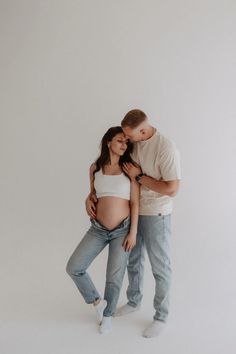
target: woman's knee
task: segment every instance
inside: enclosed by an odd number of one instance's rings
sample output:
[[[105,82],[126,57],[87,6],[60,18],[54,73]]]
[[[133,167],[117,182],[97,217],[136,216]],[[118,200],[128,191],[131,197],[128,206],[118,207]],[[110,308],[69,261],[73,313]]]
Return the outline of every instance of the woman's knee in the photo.
[[[83,275],[86,271],[87,268],[85,266],[81,261],[80,258],[76,258],[72,256],[71,256],[67,263],[66,268],[66,272],[71,276],[73,275],[78,276]]]
[[[77,262],[75,262],[75,260],[73,256],[71,256],[68,261],[66,267],[66,272],[70,275],[72,275],[79,270],[80,266],[79,268],[79,263]]]
[[[71,258],[70,258],[67,263],[66,266],[66,271],[70,276],[73,272],[73,268],[72,265]]]

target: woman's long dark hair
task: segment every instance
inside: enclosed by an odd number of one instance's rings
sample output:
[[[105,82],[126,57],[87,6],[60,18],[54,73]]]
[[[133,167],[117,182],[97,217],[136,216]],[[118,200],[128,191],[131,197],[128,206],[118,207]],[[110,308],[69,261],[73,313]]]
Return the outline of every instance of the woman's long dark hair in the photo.
[[[96,166],[96,168],[93,173],[95,174],[95,173],[101,169],[107,164],[110,162],[110,155],[109,151],[108,144],[113,138],[115,136],[120,133],[124,133],[121,127],[119,126],[115,126],[117,127],[112,127],[108,129],[106,133],[104,135],[100,143],[101,151],[100,155],[95,162]],[[133,150],[133,143],[132,143],[128,140],[127,144],[127,148],[124,154],[120,157],[119,162],[120,167],[125,162],[130,162],[134,163],[130,155]]]

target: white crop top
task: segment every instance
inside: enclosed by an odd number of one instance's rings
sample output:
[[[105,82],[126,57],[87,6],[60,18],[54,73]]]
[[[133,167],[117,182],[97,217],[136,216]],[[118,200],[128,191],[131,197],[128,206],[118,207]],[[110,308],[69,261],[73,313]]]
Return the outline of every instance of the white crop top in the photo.
[[[97,198],[101,197],[110,196],[120,197],[121,198],[130,200],[130,181],[128,177],[122,172],[121,174],[117,175],[104,175],[102,171],[102,169],[101,169],[95,173],[94,185],[96,192]]]

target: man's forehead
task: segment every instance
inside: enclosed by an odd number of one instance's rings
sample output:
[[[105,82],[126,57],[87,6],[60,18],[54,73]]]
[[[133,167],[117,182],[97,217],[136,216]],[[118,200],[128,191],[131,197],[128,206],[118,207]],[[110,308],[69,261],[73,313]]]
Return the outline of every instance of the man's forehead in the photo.
[[[124,132],[124,134],[128,135],[132,134],[130,135],[134,134],[139,131],[139,127],[133,128],[127,127],[123,127],[125,128],[122,128]]]

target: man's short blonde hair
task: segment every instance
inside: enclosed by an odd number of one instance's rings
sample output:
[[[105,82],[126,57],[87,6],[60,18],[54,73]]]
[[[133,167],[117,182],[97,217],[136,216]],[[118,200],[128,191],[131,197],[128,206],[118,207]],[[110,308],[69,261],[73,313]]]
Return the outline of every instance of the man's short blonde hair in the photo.
[[[141,123],[145,121],[147,117],[145,113],[142,110],[138,109],[132,109],[134,110],[130,110],[125,116],[121,122],[121,124],[122,128],[127,127],[134,129],[140,125]]]

